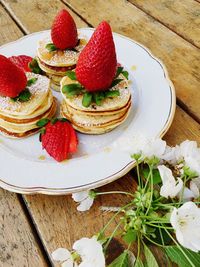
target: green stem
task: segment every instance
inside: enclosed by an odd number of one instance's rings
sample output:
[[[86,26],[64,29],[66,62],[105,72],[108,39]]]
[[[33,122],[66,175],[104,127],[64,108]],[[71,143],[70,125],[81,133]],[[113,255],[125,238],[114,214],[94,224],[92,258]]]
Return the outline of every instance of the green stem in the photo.
[[[167,229],[173,229],[173,227],[169,227],[165,226],[157,225],[150,223],[146,222],[146,224],[150,225],[150,226],[159,228],[160,230],[160,228]]]
[[[108,192],[97,192],[96,195],[101,195],[116,194],[122,194],[129,195],[133,197],[134,197],[134,194],[128,193],[130,192],[118,191],[110,191]]]
[[[136,263],[139,258],[140,256],[141,240],[140,235],[138,232],[138,248],[136,261]]]
[[[104,246],[104,251],[106,251],[112,239],[115,235],[118,229],[122,222],[123,221],[120,221],[115,228],[111,235],[106,243],[105,248]]]
[[[191,265],[191,267],[195,267],[195,266],[188,257],[180,245],[174,238],[166,228],[165,230],[166,232],[177,246],[182,253]]]
[[[138,182],[140,189],[142,185],[142,180],[140,175],[139,164],[138,160],[136,160],[136,166],[138,181]]]
[[[104,233],[104,232],[106,229],[112,222],[120,212],[123,212],[121,211],[132,205],[132,203],[128,203],[128,204],[120,208],[119,211],[116,212],[107,223],[102,229],[100,232],[100,234]]]
[[[163,247],[167,247],[164,245],[162,245],[156,242],[151,239],[146,235],[144,235],[146,239],[150,241],[152,243],[157,246]]]
[[[183,188],[182,188],[180,197],[179,202],[179,207],[181,205],[183,197],[185,187],[186,181],[186,176],[185,175],[181,178],[183,178]]]
[[[152,205],[153,193],[153,179],[152,166],[149,166],[150,170],[150,175],[151,189],[150,194],[151,192],[149,205],[146,211],[145,215],[147,215]]]

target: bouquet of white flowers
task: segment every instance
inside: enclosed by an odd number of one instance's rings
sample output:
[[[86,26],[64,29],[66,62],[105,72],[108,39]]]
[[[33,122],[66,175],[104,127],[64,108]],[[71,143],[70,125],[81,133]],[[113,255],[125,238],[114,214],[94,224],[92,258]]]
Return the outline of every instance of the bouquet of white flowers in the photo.
[[[156,267],[158,264],[149,246],[150,243],[156,245],[163,251],[169,266],[174,262],[181,267],[195,267],[200,266],[200,224],[200,208],[198,207],[200,199],[200,148],[197,147],[197,143],[192,141],[185,141],[178,146],[174,147],[167,146],[165,141],[160,139],[152,140],[146,140],[135,149],[131,151],[134,153],[131,156],[135,161],[138,183],[137,189],[134,193],[118,191],[108,192],[98,192],[94,190],[73,194],[73,199],[79,203],[78,210],[83,211],[87,210],[92,206],[94,199],[100,195],[107,194],[122,194],[130,196],[130,200],[124,207],[105,207],[103,209],[114,213],[112,217],[102,229],[91,238],[83,238],[75,242],[72,251],[62,248],[58,249],[52,253],[53,260],[61,262],[62,267],[102,267],[106,266],[106,262],[107,250],[112,239],[119,235],[127,244],[127,248],[113,262],[108,265],[110,267],[144,267]],[[118,223],[110,236],[105,236],[105,231],[110,224],[118,218]],[[137,241],[137,256],[131,252],[131,246]]]

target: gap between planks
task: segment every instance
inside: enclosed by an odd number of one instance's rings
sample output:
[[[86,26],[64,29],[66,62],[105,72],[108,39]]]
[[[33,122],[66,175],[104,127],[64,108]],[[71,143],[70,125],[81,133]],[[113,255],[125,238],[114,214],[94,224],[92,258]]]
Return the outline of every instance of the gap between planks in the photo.
[[[156,20],[157,21],[165,27],[167,28],[183,39],[188,42],[196,48],[200,49],[200,47],[198,46],[193,42],[185,37],[180,33],[179,33],[171,28],[171,27],[167,25],[159,19],[152,15],[146,10],[138,5],[129,0],[125,0],[128,2],[132,5],[134,6],[146,14],[150,17]],[[198,122],[200,123],[200,119]],[[197,1],[199,4],[198,0]]]
[[[45,260],[49,267],[51,266],[52,267],[54,266],[49,256],[48,252],[47,252],[42,240],[43,240],[38,230],[31,213],[28,208],[25,200],[23,195],[19,194],[16,194],[23,211],[31,228],[36,241],[42,253]]]

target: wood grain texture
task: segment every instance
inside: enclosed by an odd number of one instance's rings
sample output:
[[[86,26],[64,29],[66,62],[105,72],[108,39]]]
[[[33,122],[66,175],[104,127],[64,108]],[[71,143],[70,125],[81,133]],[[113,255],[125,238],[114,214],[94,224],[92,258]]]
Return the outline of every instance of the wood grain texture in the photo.
[[[126,203],[127,199],[120,195],[116,196],[110,195],[102,197],[96,200],[95,204],[90,211],[83,213],[76,212],[76,204],[72,201],[71,196],[48,196],[40,195],[30,196],[26,195],[24,200],[32,217],[40,237],[51,258],[52,251],[59,247],[71,248],[74,241],[84,236],[91,237],[94,233],[98,232],[111,216],[111,214],[106,214],[99,210],[99,206],[118,206]],[[13,12],[26,32],[39,31],[50,27],[52,19],[58,10],[64,6],[58,1],[45,1],[44,4],[40,1],[4,0],[8,9]],[[200,129],[198,124],[179,107],[177,110],[174,121],[169,131],[165,137],[169,144],[174,145],[182,141],[187,138],[200,141],[199,131]],[[118,190],[125,190],[134,191],[136,187],[136,183],[133,179],[132,175],[128,174],[123,178],[115,182],[100,189],[101,191]],[[109,10],[106,10],[106,5],[100,13],[96,6],[91,8],[86,18],[96,26],[102,15],[102,19],[111,17],[113,26],[116,22],[110,14],[106,15]],[[115,30],[119,28],[119,32],[124,33],[127,35],[134,35],[130,30],[132,24],[126,26],[124,22],[125,18],[119,17],[122,21],[122,29],[117,24]],[[29,21],[29,14],[27,14],[27,7],[34,12],[34,20],[31,24]],[[159,260],[161,266],[166,266],[165,260],[161,257],[158,251],[156,255]],[[78,27],[85,26],[85,23],[80,20],[77,16],[73,15],[77,23]],[[45,6],[52,9],[44,16],[45,12],[43,9]],[[151,39],[152,33],[147,34],[147,38]],[[100,4],[106,1],[92,1]],[[137,20],[141,21],[143,18],[138,18],[135,23],[138,23]],[[83,2],[72,0],[71,2]],[[119,7],[118,1],[116,1],[118,9]],[[142,24],[139,31],[142,32]],[[186,91],[188,97],[190,91]],[[133,247],[134,253],[137,248]],[[84,9],[90,7],[85,5]],[[33,266],[43,266],[37,264]],[[88,3],[91,1],[83,1]],[[124,17],[127,15],[125,11]],[[12,242],[8,239],[8,243]],[[11,36],[6,37],[11,39]],[[81,15],[85,14],[83,11]],[[148,17],[148,24],[150,19]],[[150,42],[152,46],[154,45]]]
[[[133,4],[165,25],[172,30],[196,46],[200,48],[200,7],[199,3],[193,0],[135,0],[128,0]]]
[[[2,0],[2,2],[10,13],[16,20],[26,33],[29,33],[43,30],[50,29],[51,27],[53,18],[55,17],[59,10],[63,8],[67,9],[65,5],[58,0],[51,1],[25,0],[27,1],[21,0]],[[79,28],[80,27],[85,27],[86,25],[78,16],[74,16],[74,18]],[[69,8],[68,10],[71,14],[73,13]]]
[[[102,20],[107,20],[111,24],[113,31],[120,33],[134,39],[149,48],[152,52],[152,53],[163,61],[167,68],[170,76],[175,86],[178,99],[181,104],[200,122],[200,104],[199,106],[200,96],[199,84],[200,80],[200,56],[199,49],[192,45],[148,15],[127,1],[119,0],[103,1],[99,0],[94,1],[90,0],[86,1],[82,0],[64,0],[70,6],[90,23],[96,27]],[[133,65],[134,63],[134,54],[133,56]]]
[[[19,266],[24,267],[47,266],[39,247],[38,246],[31,228],[27,220],[16,194],[4,191],[5,190],[0,189],[0,245],[0,266],[5,267],[15,267]]]

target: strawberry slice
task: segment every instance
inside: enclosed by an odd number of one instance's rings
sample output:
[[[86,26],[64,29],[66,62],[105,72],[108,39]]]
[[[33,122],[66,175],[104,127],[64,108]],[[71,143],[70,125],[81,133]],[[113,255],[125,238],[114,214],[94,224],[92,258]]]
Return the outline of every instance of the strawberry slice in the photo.
[[[74,129],[71,125],[72,124],[69,124],[70,128],[69,126],[70,130],[70,140],[69,149],[69,153],[75,153],[77,150],[78,143],[78,139],[76,133]]]
[[[9,60],[13,62],[16,66],[22,69],[23,71],[27,72],[31,72],[31,70],[28,65],[29,65],[29,64],[32,60],[33,58],[29,56],[24,55],[21,55],[17,56],[13,56],[9,57]]]
[[[48,119],[42,119],[36,124],[39,126],[45,126],[44,134],[43,132],[41,135],[41,140],[43,149],[45,149],[49,155],[59,162],[60,162],[68,158],[69,153],[75,153],[77,150],[78,141],[76,133],[71,124],[66,121],[62,119],[52,119],[54,120],[48,122]]]

